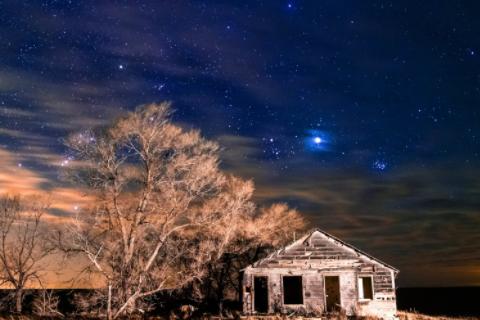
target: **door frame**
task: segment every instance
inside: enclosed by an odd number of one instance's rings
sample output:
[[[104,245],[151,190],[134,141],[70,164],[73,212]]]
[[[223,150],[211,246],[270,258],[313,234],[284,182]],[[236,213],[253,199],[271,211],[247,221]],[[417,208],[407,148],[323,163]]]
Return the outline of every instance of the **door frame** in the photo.
[[[343,298],[342,300],[341,281],[341,274],[339,273],[324,273],[323,276],[323,282],[324,302],[324,306],[325,312],[328,312],[327,305],[327,301],[326,282],[326,277],[338,277],[339,297],[340,306],[343,308],[343,302],[342,304]]]
[[[255,313],[257,312],[255,308],[255,277],[266,277],[267,279],[267,315],[270,311],[270,278],[268,274],[260,273],[258,274],[252,274],[252,287],[253,289],[251,294],[252,304],[252,312]]]

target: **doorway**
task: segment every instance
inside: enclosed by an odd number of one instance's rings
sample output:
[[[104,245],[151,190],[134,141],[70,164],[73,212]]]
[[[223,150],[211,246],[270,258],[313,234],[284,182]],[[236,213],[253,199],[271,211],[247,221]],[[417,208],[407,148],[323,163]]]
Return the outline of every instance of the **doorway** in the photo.
[[[258,313],[268,313],[268,277],[266,276],[254,276],[254,311]]]
[[[338,310],[339,309],[341,305],[340,300],[340,294],[339,277],[337,276],[326,276],[325,279],[325,287],[326,305],[326,309],[327,311],[331,311]]]

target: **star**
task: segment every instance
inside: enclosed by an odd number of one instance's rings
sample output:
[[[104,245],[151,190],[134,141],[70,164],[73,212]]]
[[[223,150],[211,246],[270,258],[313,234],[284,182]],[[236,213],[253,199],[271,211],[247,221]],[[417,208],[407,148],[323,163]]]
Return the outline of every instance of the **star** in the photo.
[[[316,137],[314,140],[316,144],[317,142],[317,144],[322,142],[322,139],[320,137]]]
[[[123,69],[123,65],[121,65],[120,64],[119,69]]]

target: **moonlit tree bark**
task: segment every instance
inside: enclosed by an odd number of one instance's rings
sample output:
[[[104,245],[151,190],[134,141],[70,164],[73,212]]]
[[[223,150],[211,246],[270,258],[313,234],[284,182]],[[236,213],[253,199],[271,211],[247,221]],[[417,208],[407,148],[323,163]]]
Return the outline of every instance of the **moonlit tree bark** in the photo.
[[[55,248],[48,239],[46,230],[43,228],[42,217],[48,210],[51,204],[51,198],[50,194],[40,194],[24,197],[19,194],[7,193],[0,196],[0,273],[1,285],[12,288],[14,310],[20,313],[22,310],[22,303],[24,296],[25,290],[31,287],[41,285],[41,279],[48,265],[48,261],[47,257],[54,252]]]
[[[250,201],[253,190],[253,183],[222,174],[218,168],[219,147],[216,143],[203,139],[197,130],[185,132],[169,122],[170,104],[165,103],[142,106],[106,127],[83,131],[70,136],[64,141],[70,150],[70,156],[78,160],[66,174],[68,180],[82,183],[97,199],[90,207],[80,210],[69,226],[67,236],[61,244],[64,251],[72,254],[81,253],[91,262],[85,271],[101,276],[106,285],[87,305],[96,303],[110,319],[141,309],[146,297],[161,290],[179,288],[204,276],[206,267],[212,259],[218,259],[238,225],[239,217],[251,214],[255,207]],[[102,295],[106,304],[97,303]]]

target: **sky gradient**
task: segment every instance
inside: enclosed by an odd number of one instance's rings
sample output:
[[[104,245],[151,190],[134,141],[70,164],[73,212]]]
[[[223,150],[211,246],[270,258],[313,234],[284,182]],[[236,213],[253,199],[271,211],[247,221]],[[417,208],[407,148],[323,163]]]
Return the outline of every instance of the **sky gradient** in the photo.
[[[398,286],[480,286],[480,110],[480,37],[480,3],[476,1],[269,1],[10,1],[0,1],[0,192],[12,188],[30,192],[40,189],[54,189],[58,199],[50,215],[59,223],[83,203],[78,190],[60,181],[58,173],[62,166],[68,165],[61,139],[71,131],[102,124],[143,103],[172,101],[175,112],[173,119],[184,127],[199,129],[205,137],[219,142],[225,149],[222,154],[222,167],[244,178],[253,178],[256,185],[255,199],[259,205],[284,200],[308,217],[312,227],[318,227],[400,269]]]

